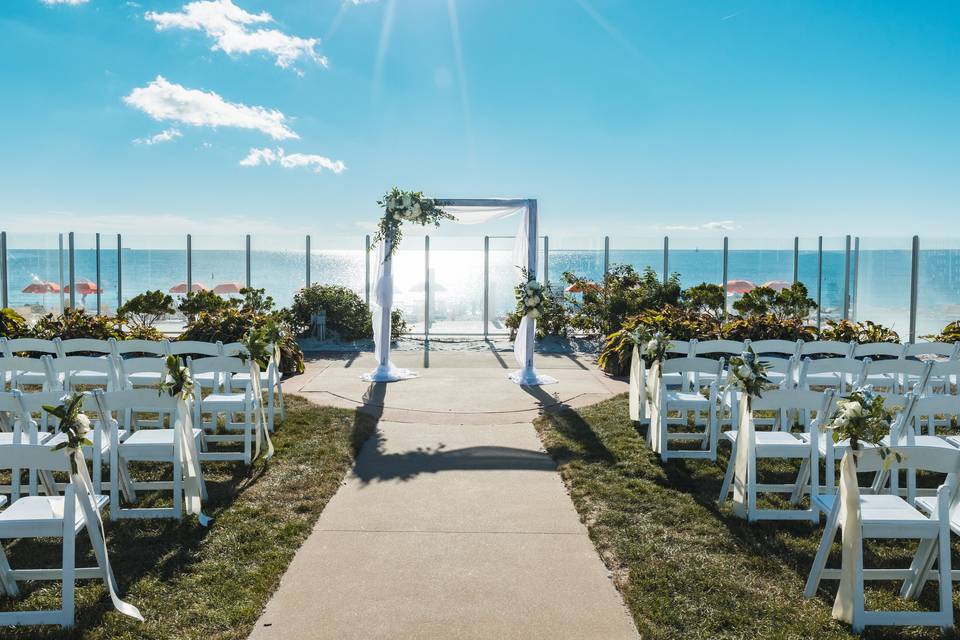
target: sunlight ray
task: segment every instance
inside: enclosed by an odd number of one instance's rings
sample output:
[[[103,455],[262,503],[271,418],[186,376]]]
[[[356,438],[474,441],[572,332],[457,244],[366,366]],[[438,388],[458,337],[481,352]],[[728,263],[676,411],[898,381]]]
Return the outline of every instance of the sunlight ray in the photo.
[[[602,29],[616,42],[622,47],[647,64],[652,66],[651,61],[639,49],[635,44],[626,37],[623,33],[607,20],[586,0],[574,0],[592,20]]]
[[[468,151],[472,157],[474,144],[467,80],[463,60],[462,43],[460,34],[459,23],[456,4],[456,0],[448,0],[448,10],[455,61],[458,85],[463,113],[466,138]]]
[[[396,0],[388,0],[385,11],[376,57],[374,72],[372,98],[375,100],[379,98],[382,87],[382,76],[383,66],[386,54],[389,47],[393,21],[395,12]]]

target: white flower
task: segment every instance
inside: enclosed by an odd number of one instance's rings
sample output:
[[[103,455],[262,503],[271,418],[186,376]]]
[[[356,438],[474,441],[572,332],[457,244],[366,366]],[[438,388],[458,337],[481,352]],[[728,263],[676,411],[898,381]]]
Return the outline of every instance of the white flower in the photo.
[[[753,373],[750,367],[745,364],[743,364],[738,367],[737,372],[738,376],[744,379],[748,379],[752,377]]]
[[[543,285],[539,282],[535,280],[532,280],[527,283],[527,289],[531,291],[539,291],[542,289]]]
[[[414,203],[412,209],[412,210],[416,217],[420,217],[422,213],[422,211],[421,207],[419,203]]]
[[[408,208],[411,206],[412,202],[411,196],[409,194],[405,194],[402,199],[402,203],[404,208]]]
[[[394,212],[392,215],[393,219],[398,221],[402,219],[402,216],[400,212]]]
[[[530,310],[527,314],[529,317],[534,319],[538,318],[541,314],[539,310],[535,308]]]
[[[78,435],[83,438],[90,430],[91,425],[90,420],[86,415],[81,413],[76,416],[76,423]]]

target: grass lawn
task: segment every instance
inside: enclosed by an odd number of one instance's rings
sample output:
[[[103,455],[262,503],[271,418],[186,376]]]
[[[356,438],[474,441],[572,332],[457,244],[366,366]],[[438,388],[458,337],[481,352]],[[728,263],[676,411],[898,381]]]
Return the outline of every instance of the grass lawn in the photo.
[[[572,498],[603,559],[612,572],[643,638],[853,638],[848,626],[830,619],[837,581],[824,581],[817,597],[808,601],[801,595],[823,528],[807,523],[772,522],[749,524],[731,515],[728,502],[720,511],[716,502],[730,449],[722,445],[718,462],[678,460],[663,464],[644,444],[645,427],[638,429],[629,421],[625,395],[578,411],[568,410],[543,416],[535,423],[547,450],[555,459]],[[867,607],[936,608],[936,582],[928,584],[919,605],[895,598],[899,585],[878,582],[868,588]],[[914,542],[907,541],[869,541],[865,566],[908,566]],[[872,628],[864,636],[875,638],[941,638],[939,629]],[[775,482],[789,482],[795,469],[785,462],[760,461],[761,478],[782,477]],[[829,566],[839,566],[839,546],[836,542]],[[960,590],[956,590],[955,607],[960,603]],[[953,564],[959,567],[955,548]]]
[[[85,580],[77,583],[77,625],[67,632],[55,627],[0,629],[0,638],[77,638],[112,640],[201,638],[211,640],[246,638],[299,546],[309,534],[322,509],[337,490],[360,445],[374,430],[375,420],[354,411],[315,406],[300,397],[287,396],[287,418],[273,436],[276,452],[270,463],[257,462],[250,471],[241,462],[203,465],[210,497],[203,510],[215,520],[207,530],[192,517],[180,523],[170,520],[105,520],[111,558],[121,597],[137,606],[147,621],[143,624],[114,612],[102,582]],[[13,567],[60,566],[60,541],[3,541]],[[0,598],[0,608],[59,607],[59,582],[22,583],[21,599]],[[85,532],[78,537],[78,558],[85,556],[84,566],[93,566]]]

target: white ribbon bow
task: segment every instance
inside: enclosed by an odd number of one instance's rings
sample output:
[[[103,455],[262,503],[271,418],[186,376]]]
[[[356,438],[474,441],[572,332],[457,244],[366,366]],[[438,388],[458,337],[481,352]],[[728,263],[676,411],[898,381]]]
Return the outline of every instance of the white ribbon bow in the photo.
[[[274,453],[274,448],[268,432],[266,416],[264,407],[262,391],[260,379],[260,368],[254,358],[250,358],[250,375],[252,395],[256,400],[258,404],[258,408],[255,414],[255,451],[252,459],[256,460],[260,455],[262,445],[265,441],[266,447],[266,452],[264,456],[265,461],[270,459]]]
[[[751,474],[756,472],[751,468],[755,464],[753,453],[756,447],[755,425],[753,420],[750,397],[744,393],[740,403],[740,414],[736,440],[736,449],[734,467],[732,510],[738,517],[749,519],[750,509],[750,497],[749,490]]]
[[[179,443],[180,459],[183,477],[184,501],[185,510],[188,515],[197,515],[201,526],[208,526],[212,519],[202,513],[203,476],[192,427],[191,410],[182,394],[178,399],[177,416],[174,427],[174,436]]]

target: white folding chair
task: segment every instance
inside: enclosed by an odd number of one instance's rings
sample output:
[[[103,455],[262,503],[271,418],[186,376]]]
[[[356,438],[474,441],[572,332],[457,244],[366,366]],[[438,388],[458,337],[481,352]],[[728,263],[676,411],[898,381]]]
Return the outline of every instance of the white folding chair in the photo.
[[[227,451],[205,451],[200,454],[201,460],[242,460],[249,465],[252,460],[256,424],[254,412],[259,410],[263,398],[254,397],[251,383],[241,392],[234,392],[231,379],[234,374],[249,372],[250,365],[235,357],[216,356],[197,359],[188,358],[188,365],[193,379],[197,380],[198,376],[209,375],[213,381],[213,391],[205,396],[198,392],[194,402],[194,425],[205,429],[207,443],[225,444],[243,442],[243,452]],[[221,414],[224,418],[224,433],[217,433],[218,419]],[[241,422],[233,421],[237,414],[244,416]],[[203,415],[210,415],[210,422],[203,422]]]
[[[856,342],[848,342],[824,340],[818,340],[803,343],[800,350],[800,357],[817,355],[818,356],[832,356],[846,358],[852,358],[856,346]]]
[[[725,359],[715,360],[699,357],[669,359],[661,363],[661,374],[680,373],[684,384],[679,390],[668,389],[661,378],[659,394],[659,429],[652,429],[647,433],[658,432],[659,441],[656,447],[664,461],[670,458],[706,458],[715,461],[718,435],[718,394],[719,382]],[[701,446],[699,450],[669,448],[670,441],[699,441]],[[688,413],[692,416],[694,428],[702,428],[702,432],[690,432],[686,430],[688,426]],[[669,418],[670,411],[679,413],[679,418]],[[680,430],[670,432],[669,425],[679,426]],[[703,395],[702,389],[708,389],[707,396]]]
[[[79,386],[99,386],[109,390],[114,390],[118,388],[118,383],[115,359],[112,355],[104,357],[77,355],[65,355],[50,360],[50,369],[54,378],[48,381],[48,386],[53,386],[56,382],[61,381],[65,390],[69,392],[81,390]]]
[[[111,338],[112,354],[120,358],[134,354],[137,356],[143,356],[144,354],[152,356],[165,356],[169,354],[170,350],[168,341],[159,341],[139,339],[117,341]]]
[[[0,392],[0,424],[4,429],[0,434],[0,446],[8,446],[22,444],[39,444],[49,439],[50,435],[46,433],[40,434],[37,423],[33,419],[23,399],[23,393],[17,389],[7,392]],[[0,485],[0,492],[9,494],[11,502],[16,501],[24,491],[24,487],[21,483],[21,467],[12,467],[10,474],[10,483],[6,485]],[[36,469],[28,469],[28,483],[25,489],[28,494],[35,495],[37,491],[37,474]]]
[[[847,390],[860,384],[864,376],[865,362],[849,358],[834,358],[812,359],[808,357],[804,359],[801,365],[798,386],[807,389],[813,386],[836,389],[840,395],[846,394]]]
[[[111,484],[111,519],[132,518],[183,518],[183,477],[181,445],[174,428],[162,428],[139,429],[120,440],[119,422],[115,416],[141,412],[168,414],[174,419],[177,411],[178,400],[174,397],[147,389],[140,389],[107,393],[95,390],[94,397],[100,409],[101,416],[110,423],[109,431],[113,447],[111,451],[111,466],[123,472],[113,476],[114,480]],[[137,502],[137,491],[163,490],[172,491],[172,507],[138,508],[122,507],[118,494],[124,488],[121,481],[127,484],[127,497],[130,502]],[[147,462],[172,465],[172,480],[159,480],[147,481],[134,479],[129,470],[129,462]],[[198,451],[204,443],[202,430],[194,428],[193,435]],[[206,494],[201,475],[197,469],[201,482],[201,489]]]
[[[906,344],[905,356],[909,358],[915,358],[919,356],[937,356],[954,360],[960,358],[960,342],[953,343],[937,342],[918,342]]]
[[[67,482],[63,496],[23,496],[0,513],[0,539],[35,538],[62,538],[62,560],[60,568],[27,569],[13,569],[0,546],[0,582],[9,597],[19,596],[18,580],[58,580],[62,582],[61,609],[41,611],[12,611],[0,612],[0,626],[57,624],[63,627],[73,626],[75,616],[75,579],[107,579],[105,565],[97,552],[97,566],[80,568],[75,565],[75,537],[87,527],[92,540],[100,541],[99,523],[86,523],[73,482]],[[70,473],[70,459],[61,451],[52,451],[49,445],[21,444],[0,447],[0,470],[21,467],[35,468],[51,474],[55,472]],[[102,510],[110,502],[107,496],[89,496],[93,509]],[[94,542],[95,549],[101,546]]]
[[[45,354],[37,358],[18,356],[7,356],[0,359],[0,380],[6,381],[10,389],[23,390],[28,387],[38,387],[44,390],[58,390],[62,391],[63,387],[62,377],[58,377],[52,366],[53,358],[49,355]]]
[[[21,357],[40,358],[45,355],[55,357],[59,355],[59,338],[51,340],[32,338],[21,338],[9,340],[0,336],[0,351],[6,359],[23,354],[32,354]],[[19,386],[30,385],[40,386],[46,383],[46,373],[37,371],[23,371],[19,379]],[[0,378],[0,382],[10,383],[14,387],[18,387],[12,383],[8,369]]]
[[[200,359],[195,356],[213,357],[223,355],[223,344],[219,341],[212,343],[196,341],[168,341],[168,355],[175,355],[182,358]],[[215,389],[218,385],[215,372],[205,372],[197,374],[193,379],[196,385],[202,389]]]
[[[960,469],[960,449],[904,445],[896,447],[889,454],[899,453],[915,469],[947,474],[947,481],[937,489],[937,511],[929,516],[896,493],[876,493],[877,486],[859,492],[856,508],[843,519],[839,518],[843,500],[853,500],[843,484],[839,495],[822,496],[830,505],[827,523],[805,587],[804,596],[812,599],[823,579],[840,579],[843,570],[853,573],[851,626],[856,633],[868,626],[881,625],[938,626],[945,629],[953,627],[952,576],[950,557],[950,507],[957,491],[957,473]],[[867,611],[865,607],[864,585],[867,580],[904,580],[902,594],[915,597],[919,593],[911,587],[932,577],[939,581],[938,611]],[[921,543],[909,569],[864,569],[863,539],[918,539]],[[884,459],[879,449],[869,448],[859,452],[856,463],[857,472],[880,474],[889,463],[896,469],[898,462]],[[829,552],[838,530],[842,531],[845,545],[852,545],[852,568],[826,569]],[[938,565],[936,573],[929,572],[935,559]],[[844,529],[849,526],[857,527],[855,534]]]
[[[266,369],[260,372],[260,384],[267,410],[268,428],[272,433],[275,428],[275,421],[276,405],[279,405],[281,419],[285,419],[285,404],[280,380],[279,365],[274,356],[275,350],[272,342],[268,347],[270,357]],[[239,372],[231,376],[231,391],[241,391],[245,389],[250,380],[250,372]],[[247,352],[246,347],[240,343],[231,343],[223,346],[225,356],[238,356]]]
[[[781,359],[788,359],[799,354],[803,344],[803,340],[798,340],[794,341],[778,339],[766,339],[764,340],[750,341],[750,347],[759,356],[776,356]]]
[[[886,390],[892,393],[905,393],[912,388],[911,380],[915,384],[924,374],[929,364],[920,360],[900,359],[882,359],[878,360],[866,359],[865,363],[864,372],[862,379],[864,384],[872,385],[876,390]]]
[[[166,357],[146,357],[116,358],[115,362],[117,370],[118,390],[127,390],[147,387],[156,388],[161,382],[166,370]]]
[[[58,341],[58,357],[74,355],[80,355],[101,354],[105,355],[112,354],[113,348],[110,341],[106,340],[87,338],[74,338]]]
[[[791,494],[791,504],[796,505],[802,496],[808,474],[809,446],[808,441],[797,434],[791,432],[790,416],[795,412],[802,429],[807,430],[807,422],[815,411],[821,422],[830,410],[831,397],[824,393],[792,388],[769,390],[761,396],[751,398],[752,411],[774,411],[779,417],[773,431],[756,431],[754,447],[749,453],[748,476],[746,484],[748,521],[761,520],[804,520],[817,521],[820,513],[812,507],[805,509],[764,509],[756,507],[758,494],[764,493]],[[800,464],[796,482],[789,484],[760,483],[757,479],[757,460],[771,458],[798,460]],[[724,431],[723,438],[731,443],[731,452],[718,503],[723,506],[731,491],[737,452],[737,431]]]

